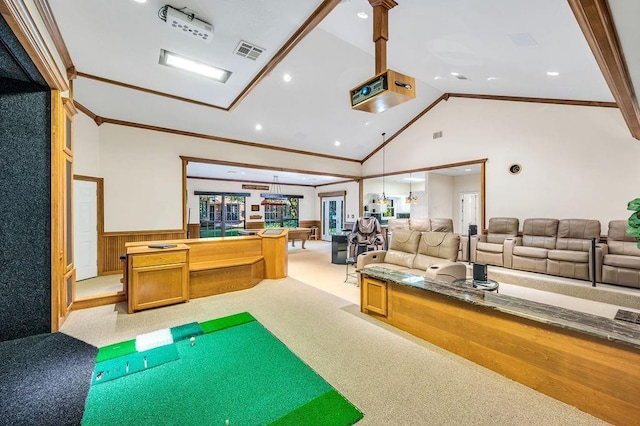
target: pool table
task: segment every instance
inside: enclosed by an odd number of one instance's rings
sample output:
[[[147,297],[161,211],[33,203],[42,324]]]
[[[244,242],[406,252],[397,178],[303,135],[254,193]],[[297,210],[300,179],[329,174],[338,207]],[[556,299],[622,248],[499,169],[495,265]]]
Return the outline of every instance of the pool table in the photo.
[[[302,248],[305,249],[305,243],[309,238],[311,234],[311,228],[286,228],[288,231],[288,240],[292,242],[292,247],[295,247],[295,240],[301,240],[302,244]],[[245,230],[239,230],[238,233],[240,235],[255,235],[264,229],[247,229]],[[268,228],[271,229],[278,229],[276,228]]]

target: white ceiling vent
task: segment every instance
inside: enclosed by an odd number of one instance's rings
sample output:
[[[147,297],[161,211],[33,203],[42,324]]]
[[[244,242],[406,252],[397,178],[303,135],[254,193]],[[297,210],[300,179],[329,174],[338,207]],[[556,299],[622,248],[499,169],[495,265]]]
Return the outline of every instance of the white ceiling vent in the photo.
[[[241,41],[236,48],[234,53],[241,56],[254,61],[266,50],[262,48],[252,44],[245,41]]]

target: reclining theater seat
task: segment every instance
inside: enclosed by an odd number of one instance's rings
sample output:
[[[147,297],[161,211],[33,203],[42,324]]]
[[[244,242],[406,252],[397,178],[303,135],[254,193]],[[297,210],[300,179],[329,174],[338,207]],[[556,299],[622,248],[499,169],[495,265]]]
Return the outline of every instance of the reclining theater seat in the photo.
[[[602,282],[619,285],[640,288],[640,250],[637,245],[637,240],[627,233],[627,220],[615,220],[608,223],[608,236],[607,241],[608,253],[604,255],[602,270]]]
[[[591,250],[592,238],[596,238],[596,244],[600,238],[601,226],[599,220],[577,219],[561,219],[558,224],[558,231],[555,249],[549,250],[547,264],[547,274],[587,280],[591,280],[592,258]],[[596,246],[595,261],[596,281],[600,281],[603,255],[601,246]]]
[[[514,239],[505,240],[504,246],[505,264],[511,263],[513,269],[520,270],[543,273],[547,273],[547,263],[548,251],[556,248],[556,240],[559,221],[557,219],[537,218],[525,219],[523,226],[523,235]],[[511,254],[511,260],[507,259]]]
[[[466,269],[465,265],[456,262],[459,254],[460,236],[449,232],[423,232],[419,241],[417,254],[413,263],[413,268],[407,272],[418,275],[423,275],[428,278],[443,281],[450,282],[456,279],[462,279],[466,277]]]
[[[486,235],[478,235],[471,238],[471,262],[475,262],[503,267],[511,267],[511,258],[510,254],[505,260],[504,251],[504,243],[507,238],[516,239],[519,227],[519,218],[496,217],[489,219],[488,231]]]
[[[453,220],[449,218],[430,218],[430,228],[426,231],[443,232],[453,232]],[[414,229],[419,230],[421,229],[415,228],[411,228]]]
[[[357,269],[361,269],[370,266],[378,266],[390,269],[403,271],[412,268],[420,239],[421,232],[404,229],[396,229],[391,240],[391,245],[387,251],[382,250],[370,251],[363,253],[357,257]]]

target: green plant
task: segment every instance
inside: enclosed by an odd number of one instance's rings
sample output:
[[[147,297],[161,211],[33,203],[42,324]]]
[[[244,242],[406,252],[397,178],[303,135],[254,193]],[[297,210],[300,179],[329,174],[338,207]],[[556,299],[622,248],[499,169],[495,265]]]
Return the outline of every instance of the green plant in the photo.
[[[640,248],[640,198],[636,198],[628,203],[627,209],[633,211],[631,215],[628,220],[628,227],[627,232],[638,240],[638,248]]]

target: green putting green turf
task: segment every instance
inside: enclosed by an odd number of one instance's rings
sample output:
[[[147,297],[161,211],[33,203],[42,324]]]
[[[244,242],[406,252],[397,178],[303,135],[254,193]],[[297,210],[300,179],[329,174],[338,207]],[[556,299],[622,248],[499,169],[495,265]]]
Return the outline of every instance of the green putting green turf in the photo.
[[[224,425],[227,420],[230,425],[350,425],[362,418],[363,414],[319,376],[249,314],[244,313],[199,324],[205,334],[196,337],[194,347],[187,338],[173,344],[180,358],[138,372],[92,386],[88,396],[82,425],[104,424],[203,425]],[[146,356],[142,353],[123,355],[124,358]]]

